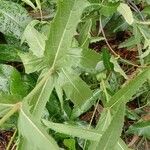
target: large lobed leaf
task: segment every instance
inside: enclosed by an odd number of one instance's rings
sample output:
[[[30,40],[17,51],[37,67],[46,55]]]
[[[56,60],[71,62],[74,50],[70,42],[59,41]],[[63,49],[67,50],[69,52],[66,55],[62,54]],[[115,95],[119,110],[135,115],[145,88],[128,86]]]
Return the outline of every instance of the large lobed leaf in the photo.
[[[63,0],[64,1],[59,0],[58,3],[58,10],[56,15],[52,23],[51,23],[49,35],[46,44],[45,56],[50,66],[54,67],[57,65],[58,67],[62,66],[67,52],[71,46],[72,40],[71,40],[74,35],[76,32],[76,28],[79,22],[83,11],[89,4],[86,0]]]

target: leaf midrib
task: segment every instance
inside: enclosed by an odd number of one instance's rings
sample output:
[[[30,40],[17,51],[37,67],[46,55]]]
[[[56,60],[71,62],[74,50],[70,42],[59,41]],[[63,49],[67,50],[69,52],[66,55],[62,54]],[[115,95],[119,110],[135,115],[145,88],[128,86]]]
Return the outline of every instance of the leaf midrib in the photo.
[[[67,29],[68,23],[69,25],[70,18],[72,14],[73,10],[72,12],[72,9],[69,15],[68,20],[65,26],[65,28],[62,35],[60,42],[57,49],[56,54],[54,58],[54,61],[52,65],[52,68],[54,68],[57,60],[57,58],[59,54],[61,47],[61,46],[63,42],[64,37]],[[72,8],[74,7],[76,0],[75,0]]]
[[[75,89],[79,94],[82,99],[83,101],[84,99],[81,93],[78,89],[74,84],[70,78],[68,76],[63,68],[62,69],[62,70],[64,74],[69,81]]]

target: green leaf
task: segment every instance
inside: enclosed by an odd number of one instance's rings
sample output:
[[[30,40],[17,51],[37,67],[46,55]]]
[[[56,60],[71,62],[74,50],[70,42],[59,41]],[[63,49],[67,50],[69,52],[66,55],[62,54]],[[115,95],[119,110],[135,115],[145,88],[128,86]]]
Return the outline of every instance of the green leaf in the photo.
[[[46,120],[42,120],[42,121],[44,124],[46,126],[57,132],[69,135],[75,137],[77,137],[85,139],[94,141],[98,141],[100,139],[101,135],[101,134],[96,132],[93,130],[85,128],[83,128],[76,126],[64,124],[56,123],[51,122]]]
[[[55,93],[53,92],[50,97],[49,101],[47,102],[46,107],[49,113],[49,117],[51,117],[55,119],[55,117],[58,122],[59,118],[61,120],[63,116],[62,117],[62,112],[58,98],[56,95],[57,94],[53,94]]]
[[[36,71],[39,71],[45,68],[46,66],[45,65],[45,61],[44,63],[43,58],[39,58],[34,55],[33,54],[32,52],[24,53],[20,53],[22,52],[18,53],[18,54],[20,57],[24,65],[25,69],[25,71],[27,74],[32,73]]]
[[[150,55],[150,40],[145,40],[144,47],[143,49],[146,49],[146,51],[142,53],[143,54],[139,57],[144,58],[149,55]]]
[[[128,77],[118,63],[114,56],[111,56],[110,61],[114,66],[114,71],[119,73],[126,79],[128,79]]]
[[[91,97],[84,102],[86,103],[82,103],[84,104],[80,107],[75,107],[72,112],[71,117],[73,119],[78,117],[82,114],[89,110],[99,97],[100,97],[101,91],[97,90],[99,91],[95,91],[92,96],[93,97]]]
[[[127,84],[116,93],[112,96],[108,104],[107,103],[107,107],[112,107],[122,102],[128,102],[136,92],[149,77],[150,75],[150,70],[149,68],[144,70],[134,78],[130,80]]]
[[[75,141],[74,139],[65,139],[63,142],[66,147],[70,150],[76,150]]]
[[[100,13],[105,16],[107,17],[113,15],[117,10],[117,6],[118,8],[119,3],[106,3],[106,5],[103,5],[101,9],[100,8]]]
[[[2,65],[1,63],[0,68],[0,92],[2,92],[13,95],[18,95],[16,96],[21,97],[25,96],[26,92],[24,88],[23,80],[22,79],[20,73],[14,68],[8,65]]]
[[[0,62],[20,62],[20,58],[18,56],[17,51],[18,53],[18,48],[16,46],[7,44],[0,44]]]
[[[32,113],[36,120],[40,120],[42,115],[47,102],[48,101],[52,91],[54,87],[54,78],[51,76],[47,76],[49,77],[45,76],[47,77],[42,79],[43,80],[42,87],[41,85],[33,95],[33,99],[31,100],[30,98],[30,103],[32,103],[34,105],[32,111]],[[34,89],[33,90],[34,92]]]
[[[132,150],[128,148],[128,147],[122,139],[120,138],[115,147],[114,150]]]
[[[129,25],[133,24],[134,20],[132,12],[130,8],[127,4],[123,3],[120,3],[120,4],[117,9],[118,11],[124,18]]]
[[[54,67],[55,66],[63,66],[63,64],[66,54],[71,46],[72,41],[71,40],[73,36],[76,32],[76,28],[80,19],[81,15],[83,11],[89,4],[86,0],[63,0],[64,1],[59,0],[58,3],[58,10],[56,15],[54,19],[51,24],[48,39],[46,43],[46,47],[45,56],[50,66]],[[62,19],[63,17],[63,21]]]
[[[150,139],[150,121],[142,121],[138,122],[129,127],[129,131],[128,129],[127,133],[136,135],[141,136],[143,136],[149,139]]]
[[[104,133],[108,128],[112,120],[112,117],[109,109],[105,109],[105,107],[102,113],[98,123],[96,127],[96,131],[99,133]],[[116,150],[129,150],[127,146],[121,139],[121,137],[116,144],[115,148],[113,149]],[[92,150],[96,149],[98,142],[90,142],[90,144],[88,150]]]
[[[91,38],[90,32],[92,24],[92,21],[90,20],[88,20],[82,25],[81,30],[79,27],[80,32],[79,30],[79,35],[78,40],[80,47],[88,49],[86,48],[88,48],[89,40],[90,36]]]
[[[9,111],[14,105],[20,101],[20,100],[17,95],[12,95],[2,92],[0,92],[0,117],[1,117]]]
[[[0,101],[0,118],[2,118],[9,110],[10,112],[11,107],[12,109],[14,105],[13,104],[9,104],[1,103]]]
[[[1,2],[0,0],[0,31],[5,34],[9,35],[13,36],[12,35],[17,38],[21,38],[22,33],[26,26],[31,20],[31,19],[28,15],[26,10],[18,4],[13,2],[7,1],[2,0]]]
[[[35,0],[36,2],[37,7],[41,12],[41,4],[40,0]]]
[[[129,38],[123,42],[119,45],[119,48],[130,47],[132,47],[136,45],[137,43],[137,39],[136,41],[135,37],[131,37]]]
[[[111,121],[111,117],[110,110],[108,110],[104,109],[102,113],[98,123],[95,130],[98,132],[96,133],[103,133],[108,127]],[[88,149],[89,150],[96,150],[97,144],[98,146],[98,142],[94,141],[91,141],[89,146]]]
[[[28,5],[34,9],[36,9],[36,8],[33,3],[29,0],[21,0],[24,2]]]
[[[80,63],[80,67],[82,67],[88,72],[89,72],[94,69],[96,68],[96,66],[101,59],[101,55],[92,50],[88,49],[83,49],[82,51]]]
[[[105,39],[104,37],[91,37],[90,39],[90,43],[94,43],[102,41],[106,40]]]
[[[23,34],[23,40],[25,40],[29,46],[31,51],[33,52],[33,55],[37,56],[38,58],[42,58],[40,57],[44,56],[45,45],[46,37],[35,29],[34,26],[40,22],[36,20],[34,20],[28,24]]]
[[[102,136],[99,141],[97,146],[96,150],[101,150],[99,149],[104,150],[102,149],[108,150],[113,149],[117,143],[117,141],[118,141],[121,134],[124,120],[125,110],[125,105],[124,103],[120,105],[119,106],[115,114],[112,119],[112,120],[110,124],[106,130],[102,135]]]
[[[92,97],[92,92],[86,83],[79,77],[78,76],[78,75],[71,73],[68,71],[64,69],[62,69],[62,73],[60,73],[59,77],[58,82],[62,84],[61,85],[66,94],[67,98],[69,98],[75,105],[76,106],[80,107],[80,106],[86,102],[86,100],[87,100]]]
[[[87,0],[91,3],[99,3],[99,0]]]
[[[145,14],[150,15],[150,6],[145,6],[143,10],[141,11]]]
[[[35,121],[31,115],[30,115],[28,111],[27,106],[24,102],[23,105],[20,111],[19,115],[18,126],[20,134],[27,140],[27,143],[30,149],[34,147],[36,149],[41,149],[48,150],[50,149],[55,150],[59,150],[59,148],[53,138],[45,132],[45,130],[36,122]]]
[[[102,53],[103,63],[104,65],[107,70],[111,71],[113,69],[113,65],[110,61],[111,56],[107,48],[103,48],[102,52],[104,53]]]

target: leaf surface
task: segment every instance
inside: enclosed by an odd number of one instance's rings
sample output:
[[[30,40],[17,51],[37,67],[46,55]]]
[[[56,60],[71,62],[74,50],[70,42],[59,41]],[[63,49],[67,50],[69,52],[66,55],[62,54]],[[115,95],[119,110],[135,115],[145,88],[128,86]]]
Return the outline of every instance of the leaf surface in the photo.
[[[112,119],[112,120],[110,124],[106,130],[102,135],[102,137],[101,137],[99,142],[98,143],[96,150],[101,150],[99,149],[105,150],[109,150],[113,148],[115,148],[113,147],[117,144],[117,140],[118,141],[121,134],[124,120],[125,110],[125,105],[124,103],[120,105],[117,110],[115,114]]]
[[[150,70],[149,68],[144,70],[140,73],[134,78],[129,81],[128,82],[127,84],[116,93],[111,97],[110,101],[107,105],[107,107],[113,107],[113,106],[118,104],[122,102],[128,102],[136,92],[149,77],[150,75]]]
[[[19,97],[21,97],[25,96],[26,92],[24,88],[24,84],[22,78],[20,74],[16,69],[11,66],[7,65],[4,65],[0,64],[0,92],[6,93],[8,94],[15,95]]]
[[[38,71],[39,71],[45,68],[46,66],[43,60],[43,58],[39,58],[36,56],[32,54],[34,53],[30,52],[25,53],[19,52],[21,53],[18,53],[23,63],[25,68],[25,72],[28,74]]]
[[[13,36],[12,35],[17,38],[21,38],[22,33],[26,26],[31,20],[31,19],[28,15],[27,11],[22,7],[20,5],[10,1],[2,1],[4,0],[0,1],[0,31],[5,34],[9,35]]]
[[[150,121],[149,120],[147,121],[141,121],[136,123],[129,127],[129,130],[127,131],[128,133],[140,136],[143,136],[149,139],[150,139]]]
[[[65,134],[67,134],[71,136],[77,137],[90,140],[94,141],[98,141],[100,138],[101,136],[102,135],[98,133],[93,130],[87,129],[88,128],[83,128],[76,126],[64,124],[50,122],[46,120],[42,120],[45,125],[55,131],[58,132]]]
[[[30,49],[33,53],[33,54],[39,58],[42,58],[40,57],[44,56],[45,45],[46,37],[34,28],[35,25],[39,23],[39,21],[35,20],[31,22],[27,25],[27,26],[23,34],[23,39],[26,40],[26,41],[28,44],[30,48]]]
[[[79,107],[83,104],[84,104],[86,100],[91,98],[92,96],[92,92],[88,86],[78,75],[74,73],[74,75],[71,71],[71,73],[68,71],[64,69],[62,69],[62,73],[60,75],[59,81],[62,85],[62,87],[66,94],[67,98],[69,98],[75,105]]]
[[[120,4],[117,9],[119,13],[123,16],[127,23],[130,25],[134,22],[134,20],[132,12],[130,8],[127,4],[123,3],[120,3]]]
[[[120,66],[118,62],[117,61],[114,56],[111,56],[110,61],[114,66],[114,71],[118,72],[119,73],[126,79],[128,79],[128,77]]]
[[[48,39],[46,43],[46,47],[45,56],[50,66],[54,67],[57,63],[58,66],[62,66],[64,60],[63,60],[66,55],[66,53],[69,49],[71,46],[71,40],[73,36],[76,32],[76,28],[78,23],[79,23],[81,15],[83,11],[89,4],[86,0],[63,0],[64,1],[59,0],[58,3],[58,10],[56,15],[54,19],[51,24]],[[63,17],[63,21],[62,19]]]
[[[31,116],[28,111],[26,107],[27,107],[26,103],[24,103],[22,108],[21,109],[19,114],[18,127],[21,134],[27,141],[29,147],[31,148],[35,147],[37,149],[42,149],[47,150],[51,149],[55,150],[59,150],[59,149],[56,143],[52,137],[46,133],[44,129],[36,122],[35,121]]]

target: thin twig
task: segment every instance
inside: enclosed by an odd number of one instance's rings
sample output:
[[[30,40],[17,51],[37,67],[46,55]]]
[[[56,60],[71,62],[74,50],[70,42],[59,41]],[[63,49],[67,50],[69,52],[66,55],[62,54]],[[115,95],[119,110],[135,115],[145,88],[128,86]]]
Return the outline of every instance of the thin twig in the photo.
[[[103,36],[108,47],[115,56],[119,58],[120,57],[112,48],[107,40],[105,33],[103,29],[101,18],[101,15],[100,18],[100,28]]]
[[[128,145],[128,147],[133,147],[134,144],[138,141],[139,137],[140,136],[134,135],[131,141]]]
[[[101,100],[98,100],[96,104],[95,108],[92,115],[89,125],[87,129],[90,129],[91,126],[95,115],[96,113],[97,107],[98,109],[99,101]],[[84,145],[83,150],[85,150],[87,142],[87,141],[86,139]]]
[[[122,61],[130,65],[134,66],[138,68],[145,68],[148,66],[140,66],[136,64],[135,64],[132,62],[128,61],[124,59],[118,54],[113,50],[107,39],[104,31],[102,26],[101,17],[100,18],[100,25],[102,34],[107,45],[110,50],[116,57],[117,58],[118,58]]]
[[[15,129],[15,131],[9,142],[7,147],[6,150],[10,150],[10,148],[15,137],[17,132],[17,129]]]

